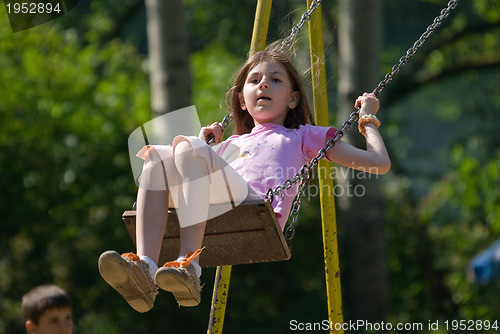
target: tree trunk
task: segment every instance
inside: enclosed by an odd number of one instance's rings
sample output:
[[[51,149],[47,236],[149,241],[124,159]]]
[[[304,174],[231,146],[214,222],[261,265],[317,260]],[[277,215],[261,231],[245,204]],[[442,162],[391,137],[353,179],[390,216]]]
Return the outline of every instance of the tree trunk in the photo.
[[[191,105],[191,84],[189,68],[189,60],[188,33],[181,0],[146,0],[147,20],[147,30],[152,101],[152,107],[153,117]]]
[[[343,299],[346,310],[346,319],[378,322],[386,320],[388,309],[388,271],[386,249],[386,241],[383,214],[383,204],[378,177],[374,175],[355,172],[351,170],[341,169],[339,173],[339,185],[337,193],[340,214],[339,218],[341,229],[345,232],[341,241],[343,280],[342,284],[344,289]],[[340,125],[353,112],[355,99],[364,92],[370,92],[375,88],[380,76],[379,58],[382,32],[382,0],[341,0],[339,16],[339,77],[338,100],[339,110],[338,121]],[[356,123],[352,129],[346,132],[344,139],[361,148],[365,148],[364,139],[357,131]],[[379,114],[383,115],[383,105]]]

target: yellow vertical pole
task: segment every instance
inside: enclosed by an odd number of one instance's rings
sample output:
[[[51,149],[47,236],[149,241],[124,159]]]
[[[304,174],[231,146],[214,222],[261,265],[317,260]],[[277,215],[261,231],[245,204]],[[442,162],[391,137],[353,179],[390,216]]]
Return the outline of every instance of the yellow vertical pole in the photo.
[[[259,0],[257,4],[256,13],[255,17],[253,30],[249,55],[251,55],[259,51],[264,50],[266,43],[268,29],[270,18],[272,4],[272,0]]]
[[[207,332],[209,334],[218,334],[222,333],[229,286],[232,266],[219,266],[217,269],[212,300],[212,307],[210,316],[209,325]],[[269,23],[272,4],[272,0],[259,0],[257,5],[249,56],[265,48]]]
[[[333,182],[330,171],[331,163],[324,160],[319,162],[318,171],[320,192],[323,238],[325,265],[326,285],[328,304],[328,313],[330,324],[342,324],[343,320],[341,294],[340,275],[338,253],[337,234],[335,204],[333,188]],[[315,113],[315,121],[317,125],[324,126],[329,125],[325,61],[321,9],[319,6],[311,16],[308,26],[309,30],[310,56],[312,69],[313,101]],[[343,330],[335,330],[335,326],[330,326],[330,332],[343,333]],[[307,0],[308,8],[312,0]]]
[[[221,334],[222,332],[226,307],[227,303],[229,285],[231,273],[232,266],[229,265],[225,266],[218,266],[216,272],[214,288],[212,299],[212,304],[209,323],[208,330],[208,334]]]

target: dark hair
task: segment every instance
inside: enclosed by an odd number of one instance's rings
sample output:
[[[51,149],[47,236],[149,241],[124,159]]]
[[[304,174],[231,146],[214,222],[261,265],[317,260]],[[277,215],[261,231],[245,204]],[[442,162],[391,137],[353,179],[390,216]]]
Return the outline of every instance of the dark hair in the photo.
[[[71,300],[67,293],[61,288],[55,285],[41,285],[31,290],[22,297],[22,310],[25,321],[30,320],[36,324],[38,324],[40,318],[48,309],[71,307]]]
[[[234,132],[239,135],[252,132],[251,131],[254,126],[253,120],[248,111],[242,109],[239,100],[238,93],[242,92],[247,77],[251,70],[261,63],[267,61],[274,61],[282,64],[285,68],[293,90],[299,93],[299,102],[295,108],[289,110],[285,119],[284,126],[288,128],[297,128],[301,125],[309,123],[310,124],[314,123],[312,115],[300,77],[295,67],[283,51],[276,50],[276,43],[264,51],[258,52],[249,57],[239,71],[233,85],[227,93],[227,97],[231,99],[230,109],[233,115],[235,126]]]

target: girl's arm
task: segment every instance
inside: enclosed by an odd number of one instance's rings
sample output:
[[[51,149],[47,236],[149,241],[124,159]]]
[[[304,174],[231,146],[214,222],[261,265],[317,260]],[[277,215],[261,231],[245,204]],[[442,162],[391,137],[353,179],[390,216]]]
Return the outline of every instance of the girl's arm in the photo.
[[[386,174],[390,168],[391,164],[384,142],[375,124],[371,123],[365,123],[366,136],[366,150],[359,149],[346,142],[339,140],[332,149],[328,150],[326,156],[330,160],[347,167],[374,174]],[[356,99],[355,108],[360,107],[360,111],[359,116],[368,115],[374,115],[378,112],[379,102],[373,93],[366,93]]]

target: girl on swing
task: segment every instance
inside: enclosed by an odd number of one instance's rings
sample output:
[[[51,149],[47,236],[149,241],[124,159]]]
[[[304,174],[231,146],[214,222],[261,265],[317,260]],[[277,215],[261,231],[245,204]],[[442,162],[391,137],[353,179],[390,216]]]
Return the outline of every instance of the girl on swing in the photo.
[[[222,143],[224,129],[219,122],[202,128],[198,137],[177,136],[171,146],[146,146],[137,155],[145,160],[137,199],[136,228],[137,254],[129,253],[121,255],[113,251],[104,252],[99,259],[99,270],[105,281],[120,293],[137,312],[148,312],[153,306],[158,287],[172,293],[180,306],[197,306],[200,301],[200,282],[201,268],[198,263],[209,205],[215,201],[219,193],[224,193],[229,186],[245,184],[248,190],[233,192],[232,196],[246,198],[256,196],[264,198],[268,189],[276,187],[292,177],[324,147],[327,141],[334,137],[336,131],[335,127],[321,127],[312,125],[312,116],[298,72],[287,57],[281,52],[267,50],[255,54],[249,58],[239,71],[233,86],[228,92],[235,124],[235,134]],[[390,161],[382,138],[377,128],[381,124],[375,116],[380,104],[374,94],[365,93],[355,101],[354,108],[360,108],[358,125],[359,131],[366,137],[366,151],[339,140],[326,154],[326,159],[354,169],[380,174],[386,173],[390,167]],[[181,224],[181,241],[179,258],[157,269],[162,240],[167,221],[167,201],[189,209],[184,217],[179,217]],[[276,196],[272,204],[281,228],[285,226],[298,185],[297,184],[280,196]],[[210,179],[214,172],[223,169],[227,172],[226,184]],[[220,145],[210,148],[205,142],[211,138]],[[166,179],[168,186],[158,186],[158,179]]]

